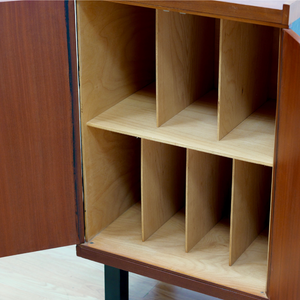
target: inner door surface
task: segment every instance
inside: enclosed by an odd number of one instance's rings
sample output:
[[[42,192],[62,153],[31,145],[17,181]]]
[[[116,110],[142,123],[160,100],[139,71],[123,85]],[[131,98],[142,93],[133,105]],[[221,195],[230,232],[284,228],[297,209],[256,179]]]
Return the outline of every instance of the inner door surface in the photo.
[[[74,6],[73,1],[14,1],[0,3],[0,107],[0,242],[0,257],[15,254],[78,243],[83,241],[81,172],[80,168],[79,139],[75,37]]]

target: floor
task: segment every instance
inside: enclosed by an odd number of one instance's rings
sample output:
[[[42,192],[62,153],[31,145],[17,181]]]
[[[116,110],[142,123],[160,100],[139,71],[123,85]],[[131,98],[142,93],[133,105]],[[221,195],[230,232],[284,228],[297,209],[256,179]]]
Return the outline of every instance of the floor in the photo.
[[[80,258],[75,255],[75,246],[69,246],[55,249],[7,257],[0,259],[0,300],[65,300],[79,300],[84,299],[89,300],[104,299],[103,265],[87,260]],[[169,299],[180,300],[218,300],[214,298],[181,288],[166,284],[134,274],[130,274],[129,281],[129,299],[134,300],[144,299],[147,300],[165,300]]]

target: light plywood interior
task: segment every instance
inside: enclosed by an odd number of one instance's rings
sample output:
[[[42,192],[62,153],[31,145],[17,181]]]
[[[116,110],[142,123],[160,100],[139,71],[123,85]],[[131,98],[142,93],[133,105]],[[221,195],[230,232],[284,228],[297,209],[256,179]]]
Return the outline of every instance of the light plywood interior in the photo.
[[[227,158],[188,149],[187,154],[186,197],[186,245],[186,252],[190,251],[227,213],[228,202],[230,208],[231,182],[232,160]]]
[[[157,125],[159,126],[163,124],[189,105],[212,89],[214,85],[214,68],[215,22],[214,18],[210,18],[157,10],[156,19],[156,53],[157,95],[156,99],[157,103]]]
[[[229,220],[222,220],[187,254],[184,249],[185,233],[185,222],[184,211],[180,211],[170,219],[145,242],[142,242],[141,235],[141,208],[139,202],[130,209],[93,239],[88,245],[93,248],[98,249],[177,272],[242,291],[267,298],[264,292],[267,278],[267,237],[264,232],[255,240],[231,268],[228,263],[229,245]]]
[[[232,265],[256,238],[268,225],[269,219],[271,186],[272,168],[235,160],[233,166],[233,177],[232,194],[230,240],[230,247],[229,264]]]
[[[86,239],[89,240],[106,227],[140,199],[140,139],[115,133],[113,132],[88,128],[91,141],[95,147],[88,152],[93,155],[90,159],[90,165],[84,164],[86,174],[89,176],[88,184],[85,188],[86,201],[85,202],[85,209]]]
[[[146,140],[142,140],[142,240],[145,241],[180,209],[184,206],[185,195],[185,170],[186,152],[184,148],[177,147],[165,144]]]
[[[271,72],[276,76],[277,72],[277,62],[272,53],[278,53],[279,31],[270,27],[250,24],[226,20],[221,20],[220,39],[220,57],[219,80],[219,95],[218,118],[218,136],[220,140],[225,136],[270,98],[276,94],[276,82],[274,85],[274,77]],[[274,33],[277,34],[277,41],[274,37]]]

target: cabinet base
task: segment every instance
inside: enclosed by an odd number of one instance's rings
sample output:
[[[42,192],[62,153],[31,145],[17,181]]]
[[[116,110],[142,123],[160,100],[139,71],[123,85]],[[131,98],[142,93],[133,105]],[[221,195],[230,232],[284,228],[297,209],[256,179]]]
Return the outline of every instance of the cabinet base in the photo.
[[[227,300],[265,300],[265,297],[260,297],[238,291],[219,285],[204,281],[199,279],[175,272],[154,266],[141,262],[93,248],[86,244],[77,245],[77,254],[78,256],[116,268],[151,278],[181,287],[222,299]]]

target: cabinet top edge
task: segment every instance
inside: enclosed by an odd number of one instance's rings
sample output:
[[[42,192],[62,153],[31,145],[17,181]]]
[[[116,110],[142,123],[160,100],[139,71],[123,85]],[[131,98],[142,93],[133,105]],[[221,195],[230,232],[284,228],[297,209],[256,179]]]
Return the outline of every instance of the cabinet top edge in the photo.
[[[211,17],[228,19],[250,23],[258,24],[276,27],[287,28],[292,23],[300,17],[300,0],[279,0],[275,1],[269,0],[231,0],[227,1],[215,0],[95,0],[98,1],[104,1],[120,3],[129,5],[133,5],[151,8],[168,10]],[[89,0],[77,0],[78,2],[83,1],[91,1]]]

